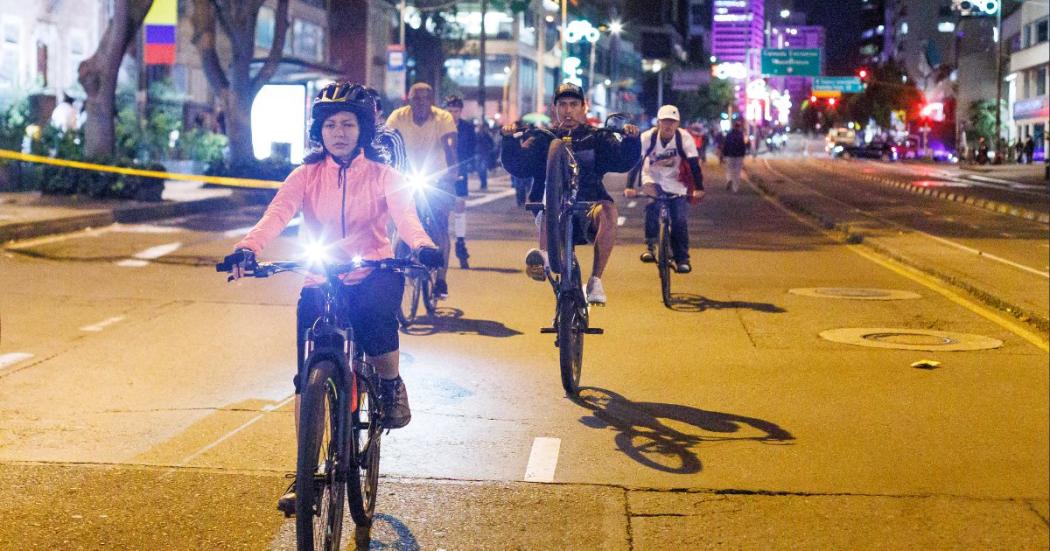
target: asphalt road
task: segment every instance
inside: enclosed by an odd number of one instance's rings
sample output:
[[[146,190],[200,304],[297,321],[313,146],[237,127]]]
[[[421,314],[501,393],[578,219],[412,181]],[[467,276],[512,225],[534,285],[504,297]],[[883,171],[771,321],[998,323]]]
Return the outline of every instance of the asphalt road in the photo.
[[[675,309],[662,306],[655,268],[639,262],[643,202],[620,199],[620,243],[604,280],[610,305],[592,310],[592,321],[607,333],[587,338],[581,400],[567,400],[560,387],[553,336],[538,333],[554,313],[551,289],[522,275],[522,260],[536,229],[507,194],[470,208],[472,270],[450,269],[450,296],[435,319],[402,336],[402,364],[415,418],[409,426],[384,437],[381,486],[372,549],[985,548],[1047,548],[1050,424],[1047,348],[985,305],[860,247],[847,246],[747,186],[739,195],[725,191],[720,167],[706,166],[710,194],[690,218],[694,274],[674,277]],[[262,212],[258,207],[233,212],[98,230],[18,244],[0,257],[0,519],[1,549],[284,549],[294,545],[293,526],[273,509],[295,461],[291,401],[294,307],[301,281],[295,276],[229,283],[211,267]],[[981,247],[1038,270],[1046,268],[1045,227],[980,238]],[[873,190],[845,195],[886,216],[885,201],[895,202],[894,224],[944,223],[944,211],[913,196],[882,195]],[[775,169],[800,181],[828,170],[814,161],[776,160]],[[864,342],[888,349],[832,342],[820,333],[847,328],[876,328]],[[297,249],[293,230],[264,252],[265,259],[289,258]],[[947,351],[945,342],[982,342],[973,335],[999,342],[984,350]],[[935,370],[911,367],[919,359],[940,361]]]

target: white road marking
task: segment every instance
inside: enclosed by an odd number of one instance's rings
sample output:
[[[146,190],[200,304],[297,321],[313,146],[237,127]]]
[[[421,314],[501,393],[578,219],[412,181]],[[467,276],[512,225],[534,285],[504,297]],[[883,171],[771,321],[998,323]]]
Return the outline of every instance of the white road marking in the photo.
[[[144,250],[137,253],[130,259],[123,260],[116,263],[119,267],[143,267],[149,264],[148,260],[154,260],[178,250],[182,246],[182,242],[174,242],[152,247]]]
[[[85,237],[96,237],[113,230],[111,225],[103,228],[90,228],[76,232],[46,236],[42,237],[23,240],[8,244],[4,248],[16,250],[22,249],[59,242],[71,239]]]
[[[131,225],[115,224],[109,228],[109,231],[117,233],[132,233],[155,234],[162,234],[177,233],[183,231],[181,228],[166,226],[161,226],[146,224],[135,224]]]
[[[108,326],[124,320],[125,316],[118,316],[116,317],[111,317],[95,324],[84,326],[80,328],[81,331],[90,332],[100,332]]]
[[[22,352],[14,352],[0,355],[0,370],[7,368],[34,356],[34,354]]]
[[[464,203],[468,207],[473,207],[489,203],[503,198],[512,196],[516,194],[515,190],[512,188],[497,193],[493,193],[473,199],[468,200]]]
[[[524,478],[528,482],[553,482],[560,448],[560,438],[536,437],[533,443]]]
[[[624,225],[626,221],[626,217],[620,215],[617,219],[617,224],[618,226],[622,226]]]
[[[237,228],[225,231],[223,234],[226,237],[239,237],[247,234],[254,226],[244,226],[246,227]]]
[[[265,417],[266,413],[262,413],[254,417],[207,445],[199,449],[193,453],[185,457],[160,477],[163,479],[174,473],[177,468],[185,466],[198,457],[209,451],[230,438],[254,424]],[[263,408],[263,412],[269,412],[280,408],[294,400],[294,394],[286,398],[279,403],[270,405]]]
[[[637,201],[632,200],[627,203],[627,208],[633,208],[637,205]]]

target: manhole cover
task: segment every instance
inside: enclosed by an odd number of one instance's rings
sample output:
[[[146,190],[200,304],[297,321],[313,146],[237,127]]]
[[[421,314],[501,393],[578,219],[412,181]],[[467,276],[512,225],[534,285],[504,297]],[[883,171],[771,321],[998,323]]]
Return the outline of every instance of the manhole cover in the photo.
[[[901,300],[922,298],[919,294],[907,291],[866,288],[806,288],[790,289],[789,293],[807,297],[860,300]]]
[[[999,348],[1003,343],[999,340],[978,335],[918,329],[884,328],[840,328],[821,332],[820,337],[833,342],[870,347],[892,349],[924,351],[973,351]]]

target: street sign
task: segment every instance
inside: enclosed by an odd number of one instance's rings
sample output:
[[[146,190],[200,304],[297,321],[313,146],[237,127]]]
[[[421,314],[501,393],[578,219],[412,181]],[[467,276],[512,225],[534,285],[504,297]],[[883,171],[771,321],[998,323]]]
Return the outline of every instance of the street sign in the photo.
[[[819,76],[821,72],[821,63],[822,53],[821,49],[775,49],[763,48],[761,52],[761,68],[762,76]]]
[[[813,80],[812,89],[814,92],[823,91],[835,91],[845,93],[859,93],[863,91],[863,86],[859,77],[851,77],[815,77]]]
[[[405,47],[402,45],[387,45],[387,69],[385,74],[384,91],[386,96],[392,98],[402,98],[405,93],[406,84]]]

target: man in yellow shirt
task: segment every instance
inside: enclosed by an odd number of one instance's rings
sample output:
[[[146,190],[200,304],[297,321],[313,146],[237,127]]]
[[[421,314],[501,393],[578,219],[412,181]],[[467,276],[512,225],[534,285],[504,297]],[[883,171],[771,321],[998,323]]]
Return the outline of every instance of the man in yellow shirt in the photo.
[[[448,293],[446,278],[450,246],[448,226],[449,213],[454,203],[456,212],[455,222],[457,238],[463,238],[466,229],[465,212],[465,200],[467,193],[465,182],[460,183],[456,149],[457,129],[451,113],[434,106],[434,92],[431,86],[425,83],[416,83],[410,88],[407,105],[393,111],[387,119],[386,125],[402,134],[405,145],[409,178],[422,178],[428,183],[433,182],[438,192],[427,196],[433,222],[431,237],[442,250],[445,260],[444,266],[440,269],[434,292],[440,298],[446,298]]]

